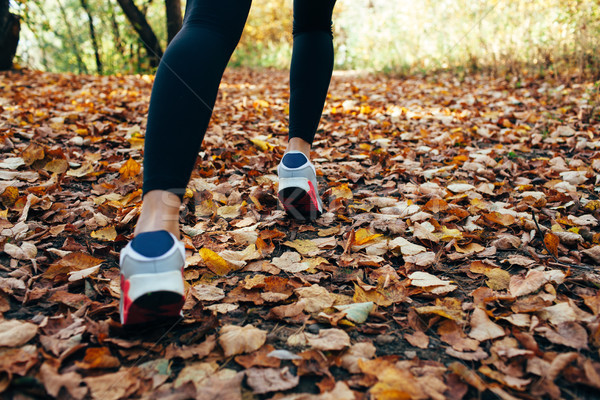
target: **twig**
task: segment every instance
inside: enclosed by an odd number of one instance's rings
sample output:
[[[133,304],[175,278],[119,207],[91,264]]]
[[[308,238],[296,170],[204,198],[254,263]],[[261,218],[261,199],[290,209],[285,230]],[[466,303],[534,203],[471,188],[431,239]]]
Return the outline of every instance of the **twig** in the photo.
[[[593,271],[594,267],[583,264],[578,265],[564,262],[559,260],[553,253],[549,251],[544,240],[544,236],[539,225],[535,215],[535,211],[531,208],[532,217],[535,224],[538,232],[540,235],[542,243],[545,249],[550,256],[554,259],[557,264],[559,264],[578,269]]]

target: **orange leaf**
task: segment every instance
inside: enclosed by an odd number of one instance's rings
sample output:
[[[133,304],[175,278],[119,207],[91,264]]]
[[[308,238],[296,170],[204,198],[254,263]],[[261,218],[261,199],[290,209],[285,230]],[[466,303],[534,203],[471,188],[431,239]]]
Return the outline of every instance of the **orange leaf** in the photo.
[[[99,348],[90,348],[86,349],[86,352],[82,363],[76,361],[76,365],[82,368],[90,369],[101,368],[111,368],[120,367],[121,364],[118,358],[114,357],[110,352],[110,350],[106,347]]]
[[[423,207],[424,210],[430,211],[434,213],[438,213],[447,209],[448,209],[448,204],[445,200],[437,198],[433,198],[428,201]]]
[[[128,179],[126,178],[131,178],[137,175],[141,172],[141,167],[139,163],[132,158],[129,158],[126,163],[123,164],[119,170],[119,172],[123,178]]]
[[[7,206],[11,206],[15,203],[19,196],[19,192],[17,187],[12,186],[8,186],[0,196],[0,201],[3,205]]]
[[[32,165],[35,161],[43,159],[45,156],[44,148],[38,144],[34,143],[30,143],[20,154],[24,161],[27,166]]]
[[[556,257],[558,257],[558,245],[560,241],[558,237],[558,236],[551,232],[547,232],[544,237],[544,243],[547,248],[550,252],[550,253]]]
[[[78,271],[95,266],[103,262],[104,260],[96,258],[88,254],[79,252],[74,252],[67,255],[53,264],[44,272],[43,277],[49,279],[54,279],[60,275],[64,275],[66,281],[66,275],[72,271]]]
[[[506,226],[512,225],[515,221],[515,217],[509,214],[502,214],[497,212],[493,212],[488,214],[484,214],[484,217],[487,221],[501,225]]]

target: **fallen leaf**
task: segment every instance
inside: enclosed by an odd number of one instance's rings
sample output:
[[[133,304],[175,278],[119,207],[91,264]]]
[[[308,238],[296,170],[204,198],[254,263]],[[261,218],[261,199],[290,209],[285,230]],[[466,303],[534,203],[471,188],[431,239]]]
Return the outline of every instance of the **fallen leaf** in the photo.
[[[296,387],[299,383],[299,377],[291,374],[288,367],[280,369],[276,368],[250,368],[245,371],[247,379],[247,383],[255,394],[262,394],[275,391],[284,391]]]
[[[110,350],[106,347],[91,347],[86,349],[85,355],[82,362],[76,362],[76,365],[80,368],[89,369],[112,368],[119,367],[121,363],[118,358],[112,356]]]
[[[368,342],[360,342],[362,343],[357,343],[351,346],[341,357],[342,367],[346,369],[349,373],[353,374],[357,374],[361,372],[361,371],[358,365],[358,360],[365,360],[372,359],[375,355],[376,351],[376,347],[372,343]]]
[[[334,308],[345,313],[345,318],[351,321],[359,324],[363,323],[367,320],[369,313],[373,310],[374,306],[374,302],[365,302],[363,303],[354,303],[352,304],[335,306]]]
[[[511,276],[509,272],[504,270],[500,268],[493,268],[485,272],[485,276],[489,279],[485,283],[493,290],[498,291],[508,289],[510,284]]]
[[[35,245],[31,242],[22,242],[21,246],[17,246],[11,243],[6,243],[4,246],[4,252],[10,256],[16,259],[23,260],[27,260],[35,258],[37,255],[37,249]]]
[[[40,377],[48,394],[56,398],[58,398],[61,389],[64,388],[69,394],[69,395],[78,400],[83,399],[88,392],[88,388],[84,386],[80,386],[82,382],[82,376],[74,372],[70,372],[62,374],[59,373],[57,368],[53,367],[47,361],[40,367]]]
[[[18,347],[26,343],[30,340],[35,337],[38,331],[38,326],[32,323],[16,320],[0,320],[0,347]]]
[[[228,264],[223,258],[213,251],[207,248],[201,248],[199,253],[208,269],[214,273],[219,276],[223,276],[228,274],[234,269],[232,265]]]
[[[422,349],[426,349],[428,347],[429,343],[429,338],[426,334],[421,331],[417,331],[412,334],[408,334],[404,335],[404,337],[411,345]]]
[[[504,336],[506,334],[503,328],[491,321],[485,311],[479,308],[474,308],[470,321],[471,329],[468,336],[477,340],[482,341],[489,340]]]
[[[547,232],[544,236],[544,243],[546,247],[554,257],[558,257],[558,245],[560,241],[558,237],[559,236],[557,236],[551,232]]]
[[[302,299],[305,301],[304,310],[309,313],[316,313],[330,307],[334,304],[335,297],[324,288],[318,285],[314,284],[309,287],[303,287],[295,289],[295,293]]]
[[[138,388],[140,384],[139,379],[133,374],[131,369],[123,367],[118,372],[92,377],[86,377],[83,380],[90,390],[92,399],[103,400],[117,400],[131,396]]]
[[[132,178],[138,175],[141,171],[141,165],[136,161],[132,158],[130,158],[120,167],[119,172],[122,178],[127,179]]]
[[[213,285],[203,284],[199,284],[192,287],[191,292],[194,297],[199,301],[218,301],[225,298],[225,294],[224,290],[218,287]]]
[[[107,241],[111,241],[111,242],[115,240],[117,236],[117,234],[114,226],[108,226],[101,229],[94,231],[90,234],[91,237],[100,240]]]
[[[96,266],[102,263],[104,260],[97,258],[85,253],[77,252],[72,252],[58,260],[47,269],[42,276],[48,279],[54,279],[62,275],[66,276],[73,271],[79,271]]]
[[[331,329],[321,329],[318,334],[305,333],[308,345],[315,350],[327,351],[340,350],[350,346],[350,338],[346,332],[340,329],[333,328]]]
[[[226,357],[239,354],[252,352],[260,348],[265,343],[267,333],[251,325],[246,325],[243,327],[232,325],[226,325],[220,330],[220,335],[218,340],[219,344],[223,350]]]

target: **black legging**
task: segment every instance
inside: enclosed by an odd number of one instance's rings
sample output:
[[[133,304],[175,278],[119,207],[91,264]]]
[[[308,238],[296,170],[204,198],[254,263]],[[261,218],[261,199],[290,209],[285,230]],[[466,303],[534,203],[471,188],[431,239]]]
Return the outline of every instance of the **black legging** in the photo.
[[[193,168],[212,113],[220,81],[226,66],[241,36],[251,5],[251,0],[188,0],[182,29],[169,45],[158,68],[151,96],[145,141],[143,194],[156,189],[171,191],[182,198]],[[335,0],[294,0],[293,51],[290,74],[290,93],[289,138],[298,137],[312,143],[321,115],[333,69],[332,14]]]

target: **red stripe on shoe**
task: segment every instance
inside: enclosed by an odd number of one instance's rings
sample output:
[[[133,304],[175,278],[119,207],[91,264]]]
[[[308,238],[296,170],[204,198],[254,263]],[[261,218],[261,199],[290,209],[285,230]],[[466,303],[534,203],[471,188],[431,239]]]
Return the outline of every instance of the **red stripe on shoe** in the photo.
[[[313,204],[315,208],[315,210],[320,211],[319,208],[316,192],[316,191],[311,181],[309,179],[308,183],[310,188],[308,193]]]
[[[123,321],[126,322],[128,316],[129,310],[132,304],[132,300],[129,296],[130,283],[122,274],[121,276],[121,293],[123,305]]]

